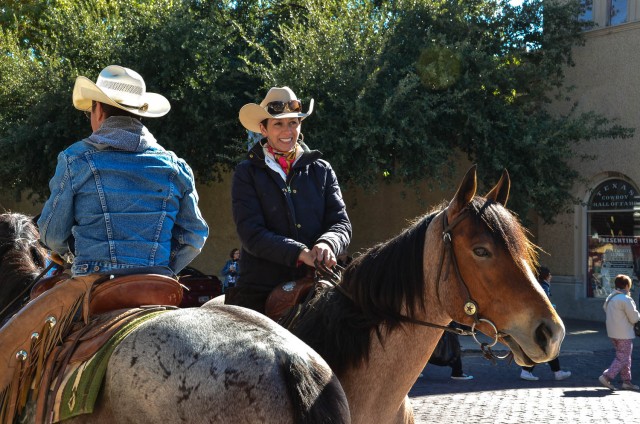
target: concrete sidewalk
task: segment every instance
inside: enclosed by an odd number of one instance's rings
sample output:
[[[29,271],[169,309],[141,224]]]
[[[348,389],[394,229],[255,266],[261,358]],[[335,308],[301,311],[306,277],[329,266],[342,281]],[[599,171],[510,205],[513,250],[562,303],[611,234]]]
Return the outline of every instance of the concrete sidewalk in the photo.
[[[612,350],[613,347],[606,333],[606,326],[604,322],[587,321],[571,319],[563,319],[565,326],[566,334],[561,349],[562,353],[589,353],[606,350]],[[463,352],[479,352],[480,348],[477,342],[470,336],[459,336],[461,347]],[[498,344],[492,348],[496,352],[508,349],[502,344]],[[477,338],[481,342],[490,342],[489,337],[482,336]],[[638,346],[640,342],[637,337],[634,342],[634,347]]]

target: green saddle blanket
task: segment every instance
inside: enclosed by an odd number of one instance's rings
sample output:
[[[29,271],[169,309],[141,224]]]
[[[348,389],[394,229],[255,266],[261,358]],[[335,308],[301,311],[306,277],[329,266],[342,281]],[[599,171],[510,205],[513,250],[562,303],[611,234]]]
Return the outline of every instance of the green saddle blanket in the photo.
[[[65,376],[55,397],[53,412],[53,422],[55,423],[83,414],[89,414],[93,412],[96,400],[100,391],[110,357],[114,350],[122,341],[128,335],[146,321],[166,311],[154,311],[134,319],[120,328],[108,342],[103,346],[87,361],[69,365],[65,372]]]

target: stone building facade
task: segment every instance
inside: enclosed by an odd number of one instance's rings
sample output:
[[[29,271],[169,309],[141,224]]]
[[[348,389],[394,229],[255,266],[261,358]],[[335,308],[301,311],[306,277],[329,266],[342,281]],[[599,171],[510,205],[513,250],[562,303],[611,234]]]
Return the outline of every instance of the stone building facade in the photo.
[[[634,280],[633,297],[638,302],[640,266],[640,162],[640,132],[636,129],[633,138],[622,140],[606,140],[581,144],[578,152],[596,156],[597,160],[584,162],[575,159],[571,163],[584,179],[574,187],[573,192],[582,202],[569,213],[558,217],[558,222],[553,225],[539,224],[534,230],[538,243],[549,255],[542,255],[542,262],[547,263],[553,273],[552,290],[553,300],[562,316],[600,321],[605,319],[602,305],[611,288],[616,274],[627,274]],[[573,50],[575,66],[567,69],[566,85],[575,87],[572,97],[577,102],[578,110],[593,110],[626,127],[636,128],[640,119],[640,57],[636,54],[640,41],[640,0],[589,0],[589,8],[584,19],[595,21],[596,28],[585,32],[586,44]],[[557,104],[558,112],[564,111],[567,105]]]

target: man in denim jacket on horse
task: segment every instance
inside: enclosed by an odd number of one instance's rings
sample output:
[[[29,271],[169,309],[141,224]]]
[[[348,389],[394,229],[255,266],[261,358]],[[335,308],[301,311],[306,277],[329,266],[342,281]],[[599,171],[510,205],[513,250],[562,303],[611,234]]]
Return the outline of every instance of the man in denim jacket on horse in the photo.
[[[59,155],[56,172],[50,183],[51,195],[45,205],[38,224],[44,244],[61,255],[69,251],[69,241],[73,235],[75,242],[75,258],[71,269],[74,276],[101,273],[117,274],[148,273],[175,275],[199,254],[208,234],[208,229],[197,205],[198,200],[193,173],[185,161],[161,147],[139,118],[164,116],[171,107],[166,98],[158,94],[144,92],[144,82],[139,74],[129,69],[113,65],[104,69],[98,79],[98,85],[84,77],[78,77],[73,94],[75,108],[89,112],[93,134],[86,139],[72,145]]]
[[[186,162],[161,146],[139,119],[161,117],[170,111],[170,104],[164,96],[147,92],[144,80],[136,71],[112,64],[101,71],[96,84],[82,76],[77,77],[73,93],[73,105],[86,113],[90,120],[93,133],[60,153],[55,174],[50,182],[51,194],[38,221],[42,241],[55,253],[66,258],[73,278],[63,281],[29,303],[0,330],[0,375],[5,367],[12,368],[18,350],[28,356],[27,340],[34,328],[40,329],[50,317],[54,317],[51,327],[62,336],[77,311],[82,310],[84,321],[88,319],[89,294],[95,279],[127,274],[159,274],[158,279],[173,277],[199,254],[208,235],[208,227],[200,212],[193,174]],[[0,392],[9,383],[0,380]]]

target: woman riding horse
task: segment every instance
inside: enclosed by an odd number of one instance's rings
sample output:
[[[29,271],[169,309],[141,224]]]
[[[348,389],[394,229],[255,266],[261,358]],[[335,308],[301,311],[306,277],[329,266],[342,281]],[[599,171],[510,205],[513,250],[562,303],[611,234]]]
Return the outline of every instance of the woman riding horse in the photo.
[[[251,103],[242,107],[239,114],[240,121],[247,130],[262,134],[263,139],[249,151],[247,159],[237,166],[232,180],[232,205],[234,222],[241,241],[240,270],[235,286],[226,295],[225,303],[246,307],[264,313],[266,300],[275,286],[302,278],[314,267],[316,261],[332,268],[336,263],[336,256],[347,250],[351,236],[351,226],[336,176],[329,163],[322,159],[319,151],[309,149],[302,140],[301,123],[313,111],[313,98],[306,113],[302,113],[302,103],[289,87],[272,87],[259,105]]]

